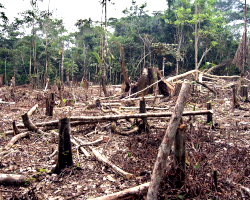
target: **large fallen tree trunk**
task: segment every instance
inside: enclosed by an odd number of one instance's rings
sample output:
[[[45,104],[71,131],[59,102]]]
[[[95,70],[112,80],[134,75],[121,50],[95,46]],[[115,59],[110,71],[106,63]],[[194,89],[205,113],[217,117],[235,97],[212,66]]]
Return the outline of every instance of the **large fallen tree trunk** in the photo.
[[[171,117],[173,113],[169,112],[163,112],[161,113],[142,113],[138,114],[122,115],[116,115],[96,116],[76,116],[70,117],[70,123],[71,127],[88,124],[91,123],[96,123],[101,122],[118,120],[123,119],[137,118],[150,117]],[[35,130],[39,127],[43,128],[41,127],[48,129],[46,130],[58,129],[58,120],[54,120],[54,121],[45,122],[33,124],[36,128],[31,130]],[[183,112],[182,116],[204,115],[214,114],[212,110],[200,110],[198,111],[193,111]],[[16,126],[19,128],[24,128],[24,126],[19,124],[19,125]]]
[[[20,185],[25,183],[26,179],[26,177],[22,175],[12,174],[0,174],[0,184],[15,185]]]

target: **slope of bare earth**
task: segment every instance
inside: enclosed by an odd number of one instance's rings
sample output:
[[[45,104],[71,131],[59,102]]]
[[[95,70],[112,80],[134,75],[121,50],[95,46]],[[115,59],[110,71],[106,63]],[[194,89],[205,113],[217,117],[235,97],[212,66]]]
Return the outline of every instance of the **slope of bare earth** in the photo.
[[[7,151],[3,149],[13,136],[11,132],[14,119],[17,124],[22,124],[21,116],[37,103],[38,107],[30,118],[33,123],[47,122],[69,116],[93,116],[114,115],[110,113],[104,113],[100,108],[86,109],[87,103],[99,96],[99,88],[94,86],[87,91],[80,87],[70,88],[65,87],[63,93],[67,106],[62,108],[56,105],[54,109],[54,117],[45,116],[45,98],[51,92],[55,92],[57,105],[59,101],[58,92],[55,87],[46,92],[31,89],[27,85],[15,87],[14,97],[10,95],[10,89],[6,87],[0,87],[0,149],[0,174],[17,174],[24,175],[27,179],[23,185],[0,185],[0,199],[86,199],[92,197],[103,196],[136,186],[150,181],[150,177],[157,154],[158,149],[170,118],[148,118],[150,133],[144,133],[127,135],[118,135],[111,131],[110,122],[105,122],[83,125],[71,128],[71,137],[78,141],[90,142],[100,139],[104,141],[92,147],[124,171],[134,174],[134,179],[127,180],[110,167],[97,160],[89,146],[83,147],[91,156],[86,156],[76,145],[72,145],[74,166],[66,169],[59,175],[47,173],[56,165],[58,137],[53,133],[59,130],[44,130],[45,134],[39,134],[30,132],[30,136],[19,140]],[[232,99],[231,82],[218,80],[207,83],[217,91],[217,95],[210,94],[207,89],[202,87],[200,92],[191,92],[184,111],[201,110],[206,109],[206,102],[211,101],[213,113],[213,125],[206,123],[206,116],[184,117],[184,122],[186,126],[186,148],[187,152],[185,185],[181,188],[175,188],[174,170],[171,170],[172,157],[169,158],[165,176],[159,191],[158,199],[248,199],[250,194],[250,157],[249,153],[250,137],[250,103],[240,101],[239,96],[240,109],[233,109],[231,99]],[[153,104],[153,100],[147,100],[147,106],[155,106],[166,110],[150,110],[146,112],[171,112],[175,106],[176,96],[169,99],[159,99]],[[122,114],[139,113],[139,109],[122,108],[119,104],[110,104],[113,110],[118,111]],[[127,120],[118,120],[117,125],[122,131],[129,131],[133,126]],[[130,199],[145,199],[145,194],[141,193]],[[217,171],[217,189],[214,182],[214,171]],[[115,88],[109,86],[109,92],[114,92]],[[109,109],[109,105],[105,104],[104,109]],[[111,102],[108,98],[105,103]],[[27,131],[19,128],[21,132]],[[139,104],[137,99],[135,105]]]

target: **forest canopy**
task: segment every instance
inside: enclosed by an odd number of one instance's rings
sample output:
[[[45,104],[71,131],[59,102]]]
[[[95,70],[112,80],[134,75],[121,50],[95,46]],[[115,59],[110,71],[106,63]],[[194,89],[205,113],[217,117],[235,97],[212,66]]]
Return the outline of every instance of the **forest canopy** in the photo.
[[[55,18],[53,13],[48,10],[40,10],[36,5],[36,1],[31,1],[31,8],[15,16],[15,21],[10,23],[5,13],[4,3],[0,3],[0,58],[0,72],[4,78],[4,84],[8,84],[12,77],[15,77],[17,85],[26,84],[35,80],[37,86],[42,87],[48,77],[51,83],[57,80],[80,82],[83,76],[90,82],[98,83],[100,74],[104,75],[106,83],[119,84],[123,82],[121,70],[121,53],[119,47],[111,42],[115,41],[122,45],[125,53],[124,58],[126,70],[131,81],[136,81],[145,67],[155,67],[160,69],[164,68],[164,77],[183,73],[189,70],[197,68],[204,70],[221,63],[226,60],[233,59],[241,40],[244,24],[244,2],[239,0],[172,0],[167,2],[164,12],[154,12],[151,16],[147,11],[147,3],[138,6],[136,1],[131,1],[131,8],[124,8],[125,18],[110,18],[105,21],[94,21],[90,18],[86,19],[79,19],[74,23],[77,30],[70,34],[65,27],[62,19]],[[239,74],[239,69],[230,63],[228,65],[218,68],[212,72],[218,75],[230,75]],[[112,3],[112,0],[99,2],[101,6]],[[23,27],[30,30],[30,34],[25,34]],[[159,44],[161,48],[172,47],[169,51],[165,49],[159,50]],[[247,12],[247,22],[250,18]]]

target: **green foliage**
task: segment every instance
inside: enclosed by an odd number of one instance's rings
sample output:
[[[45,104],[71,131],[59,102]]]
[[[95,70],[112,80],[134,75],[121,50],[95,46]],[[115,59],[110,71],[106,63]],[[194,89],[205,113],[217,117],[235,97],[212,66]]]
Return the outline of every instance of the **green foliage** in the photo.
[[[42,172],[46,172],[46,169],[41,169],[38,171]]]
[[[195,166],[193,168],[196,172],[199,168],[200,166],[198,161]]]
[[[106,65],[106,83],[119,84],[123,81],[121,73],[121,55],[119,47],[110,42],[118,41],[124,49],[125,55],[125,66],[128,75],[132,81],[137,80],[144,67],[154,67],[162,69],[162,55],[167,58],[165,75],[172,73],[176,66],[176,60],[180,61],[179,72],[184,72],[194,68],[195,34],[199,37],[197,58],[201,58],[206,49],[213,48],[206,56],[200,66],[203,70],[212,65],[217,65],[227,58],[233,58],[241,38],[242,24],[244,5],[240,0],[217,1],[213,0],[197,0],[193,1],[179,0],[177,1],[169,1],[168,7],[164,8],[164,12],[155,12],[149,16],[147,9],[147,4],[137,5],[134,0],[129,8],[124,8],[124,17],[119,19],[113,18],[108,19],[108,30],[113,30],[108,35],[108,49],[101,54],[101,44],[103,44],[105,30],[100,22],[95,22],[90,19],[81,19],[74,23],[78,29],[72,33],[67,33],[62,20],[56,18],[46,10],[42,11],[33,4],[32,10],[27,10],[19,15],[13,23],[9,24],[5,23],[4,5],[0,3],[1,32],[0,37],[0,74],[5,74],[6,66],[6,79],[9,81],[15,73],[17,85],[28,83],[35,77],[42,84],[46,71],[45,67],[47,62],[47,75],[52,83],[56,81],[61,73],[60,68],[62,61],[62,41],[64,41],[64,76],[70,77],[79,82],[84,77],[90,77],[90,81],[99,82],[99,75],[105,71],[101,68]],[[216,69],[214,73],[219,75],[230,74],[238,74],[239,70],[233,66]],[[31,32],[23,33],[21,27],[28,28]],[[198,33],[194,31],[195,24],[198,24]],[[34,59],[33,54],[34,47],[37,55]],[[249,12],[246,19],[250,20]],[[197,14],[194,12],[197,4]],[[28,70],[31,65],[31,72]],[[237,21],[241,23],[232,23]]]

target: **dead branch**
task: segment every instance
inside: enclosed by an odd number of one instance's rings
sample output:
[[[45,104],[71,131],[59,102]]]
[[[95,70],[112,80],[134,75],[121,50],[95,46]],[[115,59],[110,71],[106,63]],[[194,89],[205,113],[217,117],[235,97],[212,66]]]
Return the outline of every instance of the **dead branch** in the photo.
[[[125,199],[129,199],[127,198],[132,197],[136,194],[143,193],[145,193],[148,188],[150,183],[148,182],[143,184],[132,188],[126,189],[122,191],[115,193],[100,197],[94,198],[90,198],[90,200],[112,200]]]
[[[212,67],[206,71],[206,74],[210,74],[211,72],[212,71],[217,68],[222,67],[220,66],[230,65],[232,63],[233,59],[229,58],[231,59],[227,59],[225,60],[221,63]]]
[[[89,146],[89,148],[90,148],[97,159],[98,160],[103,163],[108,165],[108,166],[112,167],[113,170],[125,178],[128,179],[128,180],[133,178],[134,176],[133,174],[126,172],[121,169],[115,165],[113,163],[103,156],[96,150],[92,147]]]
[[[29,132],[26,132],[18,134],[13,137],[12,138],[5,147],[5,150],[9,150],[18,140],[22,138],[27,137],[29,136]]]
[[[244,186],[229,179],[227,179],[227,182],[230,184],[232,184],[242,189],[246,192],[247,192],[247,193],[250,197],[250,189]]]
[[[96,145],[104,141],[104,138],[101,138],[96,140],[92,142],[87,142],[87,143],[82,141],[82,140],[79,139],[73,136],[72,136],[75,140],[80,142],[80,147],[85,146]]]
[[[208,47],[205,51],[204,53],[203,51],[203,54],[198,64],[198,70],[201,64],[203,59],[211,49],[212,47],[209,48]]]
[[[116,121],[112,121],[111,124],[111,129],[114,133],[122,135],[129,135],[135,133],[139,130],[139,127],[135,125],[134,124],[134,128],[132,130],[128,131],[124,131],[120,130],[117,126],[117,122]],[[120,114],[120,112],[116,110],[104,110],[102,107],[101,110],[105,113],[109,112],[113,112],[117,114]],[[133,124],[134,122],[135,121],[131,118],[129,118],[128,121],[129,121]]]
[[[112,121],[111,124],[111,128],[114,133],[122,135],[129,135],[135,133],[139,130],[139,127],[137,126],[135,126],[132,130],[128,131],[124,131],[120,130],[117,126],[116,121]]]
[[[188,97],[190,88],[190,83],[186,82],[183,83],[183,84],[175,106],[173,114],[170,121],[163,139],[160,148],[159,146],[159,150],[152,174],[149,189],[148,188],[147,200],[153,200],[157,199],[158,190],[162,177],[163,173],[165,170],[166,165],[168,156],[169,156],[172,145],[173,144],[176,133],[176,131],[179,125],[182,114],[184,109],[185,103]]]
[[[220,76],[212,75],[205,73],[202,75],[207,76],[213,78],[217,78],[222,79],[229,80],[233,81],[231,80],[236,80],[240,78],[241,77],[236,75],[232,76]]]
[[[26,177],[22,175],[12,174],[0,174],[0,184],[15,185],[20,185],[25,183],[26,179]]]
[[[165,80],[168,82],[170,82],[180,78],[184,78],[184,77],[194,73],[196,72],[196,70],[192,70],[187,72],[183,74],[182,74],[172,77],[171,77]]]
[[[201,83],[198,79],[194,80],[199,84],[203,86],[215,94],[217,94],[217,92],[206,84],[202,82]],[[192,74],[192,75],[194,78],[196,77]]]
[[[29,118],[38,107],[38,104],[37,104],[31,108],[27,113],[27,114]]]

